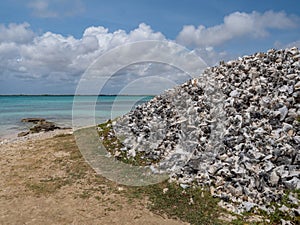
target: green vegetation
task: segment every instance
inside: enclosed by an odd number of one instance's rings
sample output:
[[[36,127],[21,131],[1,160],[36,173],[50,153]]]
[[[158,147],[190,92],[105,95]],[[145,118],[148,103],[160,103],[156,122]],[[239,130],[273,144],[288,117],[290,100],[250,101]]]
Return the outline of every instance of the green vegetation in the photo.
[[[149,209],[161,215],[166,215],[171,218],[176,218],[192,224],[221,224],[246,225],[255,224],[259,225],[276,224],[281,224],[281,219],[289,220],[296,224],[300,224],[300,217],[294,217],[280,211],[280,205],[290,206],[287,201],[289,192],[283,197],[282,202],[273,204],[275,209],[274,213],[268,214],[263,211],[253,209],[252,211],[240,215],[236,215],[226,211],[218,206],[219,199],[212,197],[208,191],[199,187],[192,187],[184,190],[179,185],[174,183],[164,182],[165,183],[142,187],[133,187],[129,188],[126,194],[129,199],[144,198],[149,200]],[[99,134],[106,149],[113,155],[120,150],[122,144],[115,136],[111,125],[111,121],[99,125]],[[124,152],[115,158],[121,161],[135,165],[147,165],[148,161],[143,160],[143,155],[139,155],[135,158],[128,158]],[[229,219],[232,218],[232,222],[221,221],[220,217]],[[298,189],[297,193],[299,198],[300,194]]]
[[[257,209],[253,209],[249,212],[246,212],[240,215],[236,215],[237,219],[233,220],[230,224],[237,225],[241,225],[246,223],[248,218],[254,217],[261,218],[261,222],[255,222],[249,224],[265,225],[274,224],[274,225],[281,224],[281,219],[292,222],[292,224],[300,224],[300,218],[299,216],[295,216],[291,214],[285,213],[279,210],[279,208],[283,205],[287,206],[288,207],[293,207],[297,208],[297,206],[292,204],[288,202],[288,197],[291,192],[297,195],[299,200],[300,200],[300,190],[295,190],[293,191],[287,191],[283,196],[281,201],[279,202],[274,202],[269,206],[275,209],[273,213],[268,214],[264,211]]]
[[[54,138],[65,137],[72,136],[72,134],[58,134],[54,136]]]
[[[144,152],[136,152],[136,156],[134,157],[128,157],[126,151],[119,150],[123,147],[124,147],[120,140],[125,139],[125,137],[120,138],[116,137],[116,136],[113,129],[112,128],[112,122],[113,121],[109,120],[108,121],[102,124],[98,125],[98,133],[101,138],[102,138],[102,142],[107,151],[111,153],[116,159],[128,164],[130,164],[136,166],[143,166],[150,165],[150,164],[158,162],[159,161],[151,160],[146,157]]]
[[[163,183],[144,187],[134,188],[130,188],[130,195],[135,198],[141,198],[146,197],[150,202],[148,206],[150,210],[162,215],[166,215],[170,218],[179,219],[183,221],[188,222],[192,224],[225,224],[219,220],[220,215],[224,210],[220,208],[217,204],[219,200],[210,196],[209,192],[203,189],[199,188],[191,188],[183,189],[178,185],[174,183],[165,182]]]
[[[271,205],[275,208],[274,213],[270,214],[271,215],[266,215],[265,212],[261,211],[261,214],[269,218],[271,223],[280,223],[281,218],[282,219],[291,221],[295,224],[300,224],[300,216],[293,216],[283,212],[278,209],[283,205],[284,205],[290,208],[292,207],[297,208],[297,205],[295,205],[291,204],[288,200],[288,197],[290,193],[295,193],[297,196],[299,201],[300,199],[300,190],[295,190],[293,191],[287,191],[282,198],[282,199],[279,204],[274,203]]]
[[[156,214],[182,220],[191,224],[213,224],[254,225],[281,224],[281,219],[290,220],[294,224],[300,224],[300,217],[289,215],[282,213],[279,209],[281,205],[292,206],[288,201],[289,192],[286,193],[279,204],[273,204],[275,211],[269,215],[262,211],[255,209],[241,215],[235,215],[226,211],[218,206],[219,199],[212,197],[206,188],[194,187],[183,189],[176,183],[165,182],[153,185],[140,187],[130,187],[122,186],[110,181],[99,175],[95,174],[88,164],[85,161],[77,147],[73,135],[59,135],[54,138],[54,143],[50,147],[55,149],[55,152],[65,152],[66,154],[55,159],[56,164],[61,171],[65,171],[65,175],[61,177],[47,177],[39,180],[27,182],[25,186],[37,196],[50,195],[64,187],[73,184],[78,184],[80,188],[74,193],[74,198],[79,198],[86,199],[93,198],[100,201],[103,201],[101,196],[107,193],[113,193],[122,195],[127,198],[129,202],[137,202],[139,198],[147,200],[147,207]],[[109,123],[98,125],[101,128],[99,133],[106,144],[106,147],[110,149],[112,154],[122,146],[113,136],[109,134],[111,127]],[[300,191],[298,190],[293,192],[300,198]],[[261,222],[250,222],[255,218]],[[127,163],[130,163],[132,159],[128,159]],[[110,135],[110,140],[105,139]],[[223,220],[231,220],[233,221],[229,222]],[[140,163],[138,160],[133,163]],[[118,191],[120,187],[123,191]],[[83,187],[79,184],[85,184]]]
[[[148,208],[158,214],[166,215],[171,218],[174,218],[194,224],[222,224],[219,218],[220,213],[224,211],[217,204],[219,200],[211,196],[207,191],[200,188],[189,188],[185,190],[175,183],[163,182],[165,183],[141,187],[131,187],[125,194],[130,200],[147,198],[150,202]],[[120,150],[123,146],[120,140],[116,137],[112,128],[111,122],[110,120],[105,123],[98,125],[98,132],[104,146],[117,159],[125,163],[136,165],[147,165],[154,162],[147,159],[145,159],[143,153],[137,153],[136,158],[131,158],[127,157],[126,152]]]
[[[62,178],[56,178],[50,177],[49,179],[45,180],[41,180],[40,182],[34,183],[26,183],[26,187],[32,191],[37,195],[39,196],[42,195],[47,195],[55,192],[62,187],[66,185],[70,184],[71,180],[70,179]]]

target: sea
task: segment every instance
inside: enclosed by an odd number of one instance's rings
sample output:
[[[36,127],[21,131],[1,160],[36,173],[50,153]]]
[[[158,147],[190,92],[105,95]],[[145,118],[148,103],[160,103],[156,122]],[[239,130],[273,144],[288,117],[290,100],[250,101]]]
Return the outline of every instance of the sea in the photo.
[[[95,123],[103,123],[109,119],[113,119],[127,113],[138,105],[146,102],[152,99],[154,96],[118,96],[83,96],[61,95],[34,95],[30,96],[26,95],[16,95],[12,96],[0,96],[0,138],[4,138],[8,136],[15,135],[20,132],[28,129],[33,124],[29,124],[21,122],[22,119],[32,117],[44,118],[49,121],[51,121],[62,127],[80,128],[89,125],[87,121],[90,121],[90,118],[94,118]],[[72,114],[76,115],[76,124],[72,119]],[[74,110],[78,110],[75,113]]]

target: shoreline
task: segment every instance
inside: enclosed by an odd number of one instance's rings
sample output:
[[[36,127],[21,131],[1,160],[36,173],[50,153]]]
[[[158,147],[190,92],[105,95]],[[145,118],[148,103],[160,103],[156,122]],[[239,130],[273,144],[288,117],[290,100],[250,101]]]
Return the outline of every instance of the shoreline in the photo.
[[[36,133],[26,135],[28,136],[21,137],[17,137],[18,133],[10,134],[0,137],[0,145],[4,144],[11,143],[25,142],[31,140],[41,140],[51,138],[57,135],[66,134],[73,134],[74,131],[71,127],[70,129],[59,129],[51,131]]]
[[[67,128],[58,129],[51,131],[45,131],[37,133],[32,133],[22,137],[18,137],[18,133],[20,132],[16,132],[2,136],[0,136],[0,145],[8,143],[23,142],[30,140],[41,140],[45,139],[52,138],[57,135],[68,134],[72,134],[77,131],[83,129],[91,128],[98,125],[86,125],[88,126],[84,126],[76,128],[67,127]]]
[[[19,120],[9,125],[0,126],[0,143],[5,140],[9,141],[14,140],[20,138],[18,135],[19,133],[28,131],[34,124],[27,123],[23,123]],[[69,130],[66,128],[70,128],[71,131],[72,129],[72,120],[71,122],[68,120],[60,120],[48,119],[46,116],[44,119],[49,122],[52,122],[56,124],[54,125],[57,125],[63,129],[60,130]],[[41,133],[45,133],[50,132],[52,131],[49,131],[45,132],[39,132]]]

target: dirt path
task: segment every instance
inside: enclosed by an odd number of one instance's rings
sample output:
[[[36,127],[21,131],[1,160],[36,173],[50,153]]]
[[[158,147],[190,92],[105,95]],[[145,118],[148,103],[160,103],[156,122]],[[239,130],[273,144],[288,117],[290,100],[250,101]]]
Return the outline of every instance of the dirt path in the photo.
[[[12,224],[16,225],[30,224],[34,225],[43,224],[99,224],[103,225],[107,224],[154,225],[173,225],[186,224],[184,222],[164,218],[149,211],[146,207],[146,199],[140,200],[132,198],[128,195],[127,187],[119,186],[98,175],[85,163],[78,150],[72,135],[61,135],[51,138],[46,135],[46,139],[41,138],[0,144],[0,224]]]

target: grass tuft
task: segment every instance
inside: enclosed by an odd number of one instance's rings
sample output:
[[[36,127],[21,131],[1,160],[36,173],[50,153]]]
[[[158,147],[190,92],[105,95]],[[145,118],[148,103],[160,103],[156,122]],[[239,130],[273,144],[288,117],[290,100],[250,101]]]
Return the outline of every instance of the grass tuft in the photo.
[[[209,193],[209,192],[199,187],[195,188],[191,187],[192,188],[183,189],[175,183],[165,182],[159,184],[136,188],[131,188],[131,195],[135,198],[139,198],[146,197],[150,202],[148,206],[150,210],[161,215],[166,215],[170,218],[179,219],[183,221],[188,222],[192,224],[224,224],[219,220],[220,214],[225,211],[220,208],[217,204],[219,200],[217,198],[213,198]]]
[[[35,194],[39,196],[43,195],[47,195],[55,192],[62,187],[71,183],[71,180],[67,178],[56,178],[50,177],[49,179],[45,180],[40,180],[39,182],[33,183],[26,183],[26,187],[30,190],[34,192]]]
[[[121,141],[118,137],[116,137],[115,133],[112,127],[112,122],[113,121],[109,120],[107,122],[98,125],[98,133],[102,140],[102,143],[108,152],[118,160],[123,162],[127,164],[130,164],[136,166],[146,166],[159,161],[151,160],[146,157],[144,152],[136,152],[136,156],[134,157],[130,157],[128,156],[126,151],[122,151],[121,148],[124,147],[124,146]],[[122,138],[125,139],[125,137]]]

